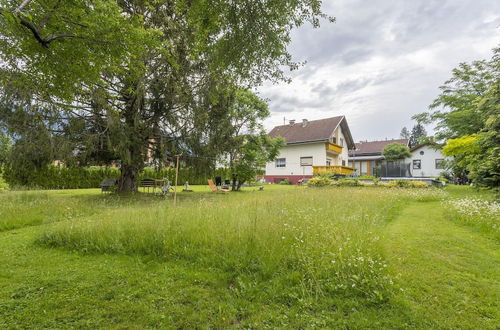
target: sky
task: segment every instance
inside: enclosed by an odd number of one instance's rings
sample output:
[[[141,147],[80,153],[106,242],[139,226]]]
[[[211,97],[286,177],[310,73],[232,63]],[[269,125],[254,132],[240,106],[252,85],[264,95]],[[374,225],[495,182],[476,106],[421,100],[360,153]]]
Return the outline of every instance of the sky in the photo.
[[[264,84],[258,91],[260,96],[267,99],[270,107],[271,115],[265,122],[266,129],[283,124],[284,120],[320,119],[340,115],[345,115],[355,141],[398,138],[403,125],[410,128],[416,123],[411,120],[412,115],[426,111],[431,103],[439,94],[439,88],[451,75],[451,70],[461,62],[491,58],[493,47],[500,45],[500,1],[485,0],[324,0],[323,12],[336,18],[336,23],[323,22],[320,28],[315,29],[307,24],[293,31],[291,43],[289,49],[295,61],[307,63],[301,68],[288,74],[292,83]],[[433,134],[432,126],[427,126],[428,136]]]

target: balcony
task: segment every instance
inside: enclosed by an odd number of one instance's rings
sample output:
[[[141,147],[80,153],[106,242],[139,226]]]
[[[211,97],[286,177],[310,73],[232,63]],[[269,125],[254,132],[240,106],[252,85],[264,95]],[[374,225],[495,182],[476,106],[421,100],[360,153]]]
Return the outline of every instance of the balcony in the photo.
[[[314,175],[325,174],[348,175],[355,171],[355,168],[346,166],[337,165],[334,165],[330,166],[313,166],[313,173]]]
[[[327,152],[328,151],[332,151],[330,152],[339,153],[339,155],[342,151],[342,147],[341,146],[331,142],[326,142],[325,144]]]

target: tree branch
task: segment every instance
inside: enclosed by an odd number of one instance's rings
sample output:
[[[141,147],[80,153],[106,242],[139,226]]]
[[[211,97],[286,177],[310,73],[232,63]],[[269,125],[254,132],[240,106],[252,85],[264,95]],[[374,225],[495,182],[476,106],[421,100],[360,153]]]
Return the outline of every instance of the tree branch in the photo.
[[[34,0],[25,0],[12,12],[15,14],[19,14],[24,8],[25,7]]]

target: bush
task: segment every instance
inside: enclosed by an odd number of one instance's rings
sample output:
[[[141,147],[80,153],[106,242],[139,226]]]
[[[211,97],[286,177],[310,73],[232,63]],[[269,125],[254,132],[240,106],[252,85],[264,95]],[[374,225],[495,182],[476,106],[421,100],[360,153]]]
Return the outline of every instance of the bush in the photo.
[[[326,176],[319,176],[309,179],[309,181],[307,183],[308,186],[317,187],[321,187],[331,185],[333,182],[333,180]]]
[[[422,181],[401,180],[400,180],[394,180],[384,186],[390,187],[394,187],[413,188],[427,188],[430,186],[429,185]]]
[[[365,186],[365,184],[363,182],[356,179],[340,179],[337,181],[337,185],[342,186]]]
[[[114,167],[95,166],[89,167],[65,167],[49,166],[44,169],[37,171],[24,172],[22,176],[6,167],[3,174],[5,181],[12,187],[38,188],[41,189],[71,189],[94,188],[99,188],[103,179],[108,178],[119,178],[121,169]],[[222,168],[210,172],[197,170],[192,168],[180,168],[178,182],[183,183],[187,181],[191,184],[207,184],[207,179],[214,176],[228,177],[229,173],[228,169]],[[173,182],[175,179],[175,168],[166,168],[158,170],[153,168],[145,168],[139,175],[139,180],[144,178],[161,179],[166,178]]]
[[[7,190],[9,187],[10,186],[6,183],[1,174],[1,171],[0,174],[0,191],[5,190]]]
[[[357,179],[364,180],[374,180],[375,178],[374,176],[368,175],[364,175],[362,176],[361,176]]]
[[[290,185],[290,181],[287,179],[283,179],[285,180],[281,180],[279,184],[284,185]]]

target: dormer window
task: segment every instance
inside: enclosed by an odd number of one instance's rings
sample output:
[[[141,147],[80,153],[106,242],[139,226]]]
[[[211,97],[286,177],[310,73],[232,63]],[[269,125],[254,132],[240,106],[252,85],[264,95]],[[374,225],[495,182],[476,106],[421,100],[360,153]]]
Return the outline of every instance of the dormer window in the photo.
[[[340,138],[340,146],[343,147],[344,145],[344,139],[342,138]]]
[[[331,137],[330,140],[331,143],[336,143],[336,137]]]

